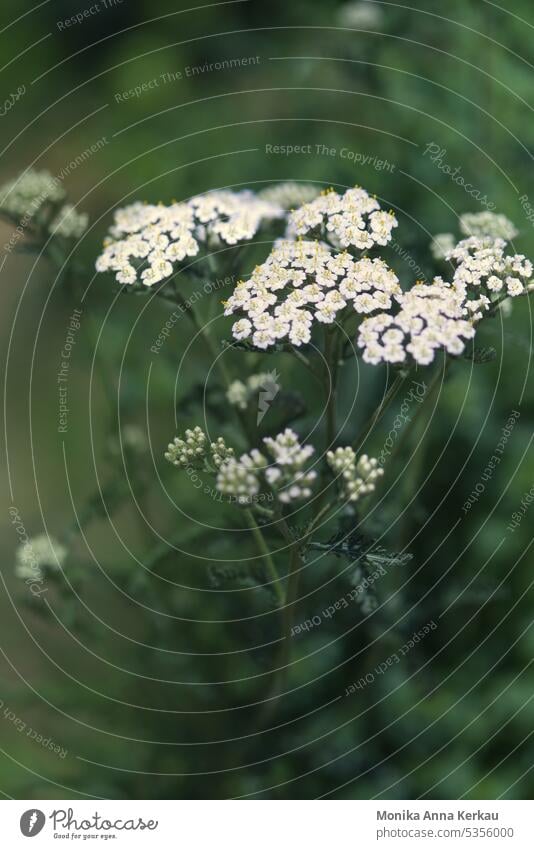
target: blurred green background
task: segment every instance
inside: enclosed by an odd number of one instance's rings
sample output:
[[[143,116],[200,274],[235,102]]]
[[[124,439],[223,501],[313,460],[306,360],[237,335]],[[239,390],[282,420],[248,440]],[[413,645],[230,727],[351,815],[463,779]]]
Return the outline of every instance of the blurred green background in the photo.
[[[12,502],[7,479],[2,494],[0,791],[15,798],[225,798],[237,796],[264,798],[457,798],[529,798],[532,787],[532,664],[531,513],[512,534],[505,529],[534,480],[530,448],[533,430],[530,302],[522,300],[484,327],[478,344],[495,347],[498,356],[488,364],[454,363],[423,441],[406,444],[397,479],[368,525],[390,551],[408,550],[413,559],[390,570],[378,588],[378,609],[370,616],[356,604],[294,640],[290,687],[269,730],[251,735],[278,633],[271,595],[241,576],[214,580],[212,566],[256,553],[239,515],[200,492],[164,462],[162,452],[175,432],[205,420],[243,449],[210,369],[211,359],[184,318],[177,324],[160,357],[149,352],[170,311],[159,300],[119,297],[109,278],[90,279],[69,380],[69,433],[57,433],[57,370],[69,316],[82,302],[72,281],[58,280],[45,259],[1,252],[6,457],[14,500],[28,533],[61,536],[81,521],[65,571],[40,605],[13,576],[16,536],[7,511]],[[30,165],[62,175],[70,197],[90,214],[91,226],[76,249],[76,261],[91,270],[114,208],[137,199],[167,202],[219,187],[262,187],[281,180],[311,181],[321,187],[363,185],[399,216],[398,251],[389,259],[404,283],[447,271],[434,264],[428,248],[431,234],[458,231],[458,215],[485,207],[438,164],[444,163],[519,227],[515,250],[534,257],[533,232],[519,197],[534,199],[532,98],[534,16],[530,0],[515,1],[511,11],[488,2],[349,3],[323,2],[224,2],[189,11],[184,3],[100,0],[79,24],[57,25],[89,7],[83,2],[55,0],[34,7],[6,0],[1,11],[4,98],[23,86],[24,94],[0,119],[2,183]],[[324,558],[306,572],[297,621],[315,614],[347,592],[350,562]],[[353,435],[384,391],[386,372],[357,364],[344,377],[343,407],[350,410],[345,434]],[[275,355],[267,364],[280,372],[283,398],[267,427],[301,394],[306,407],[294,427],[305,432],[312,419],[317,390],[289,358]],[[431,619],[439,626],[398,665],[349,698],[344,689],[379,664]],[[460,509],[484,471],[513,409],[521,412],[500,466],[467,516]],[[124,425],[135,425],[148,441],[120,458],[115,443]],[[62,758],[31,738],[6,716],[3,708],[68,751]],[[228,360],[236,376],[264,367],[257,355],[231,353]],[[204,319],[217,316],[223,294],[213,294],[198,305]],[[287,156],[271,152],[269,145],[302,145],[307,152]],[[125,479],[131,486],[124,501],[113,502]],[[73,168],[70,164],[95,144],[98,149]],[[379,447],[390,426],[386,419],[374,445]],[[446,151],[433,163],[427,145]],[[0,244],[9,239],[10,227],[0,224]],[[228,324],[217,319],[221,337],[228,337]],[[100,359],[91,374],[96,340]],[[232,59],[233,67],[208,67]]]

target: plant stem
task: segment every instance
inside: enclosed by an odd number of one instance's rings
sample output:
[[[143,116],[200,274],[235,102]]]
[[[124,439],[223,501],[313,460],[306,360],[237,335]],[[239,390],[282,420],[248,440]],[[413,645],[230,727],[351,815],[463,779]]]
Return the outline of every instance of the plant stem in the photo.
[[[258,718],[259,726],[263,727],[275,710],[280,700],[287,675],[291,651],[291,631],[294,619],[298,593],[298,588],[300,573],[299,566],[301,561],[300,556],[300,543],[293,542],[290,552],[290,561],[282,613],[281,643],[275,662],[275,667],[273,671],[273,683],[268,698],[264,703]]]
[[[245,512],[249,526],[252,532],[259,550],[268,572],[272,580],[273,589],[277,597],[279,606],[282,606],[284,602],[284,595],[282,589],[279,575],[265,540],[263,533],[257,523],[251,510],[247,509]]]
[[[380,419],[393,399],[402,383],[406,380],[408,375],[399,373],[387,391],[381,402],[368,419],[359,433],[357,437],[353,442],[353,446],[356,450],[362,445],[374,426]]]
[[[444,380],[451,363],[451,360],[447,358],[442,369],[438,369],[434,374],[430,382],[426,395],[423,399],[416,413],[404,429],[400,437],[393,448],[389,457],[388,465],[391,465],[403,447],[412,430],[422,413],[423,409],[428,401],[432,396],[439,383],[440,379]]]
[[[338,364],[337,360],[335,332],[325,331],[325,370],[324,381],[325,393],[327,397],[326,408],[326,449],[328,449],[333,445],[336,435],[336,411],[337,389]]]
[[[300,574],[299,566],[301,561],[300,556],[299,544],[297,541],[291,549],[290,562],[285,595],[283,613],[283,631],[284,638],[282,646],[281,659],[281,680],[279,681],[280,689],[286,674],[290,655],[290,647],[291,631],[296,607]]]

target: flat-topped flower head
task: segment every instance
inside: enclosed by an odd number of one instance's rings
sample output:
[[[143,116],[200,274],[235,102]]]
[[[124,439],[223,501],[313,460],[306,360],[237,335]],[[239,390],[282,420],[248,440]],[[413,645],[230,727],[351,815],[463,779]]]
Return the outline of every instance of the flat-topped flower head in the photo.
[[[382,211],[379,202],[362,188],[357,187],[348,190],[342,195],[332,190],[323,193],[313,201],[305,204],[290,214],[288,228],[288,235],[306,236],[315,235],[328,241],[336,248],[355,248],[359,250],[367,250],[377,245],[386,245],[392,239],[391,232],[398,222],[393,213]]]
[[[350,447],[338,447],[335,451],[327,452],[326,458],[329,465],[339,478],[344,499],[351,502],[355,502],[374,491],[376,487],[376,481],[384,474],[384,470],[378,466],[378,461],[374,458],[369,458],[367,454],[363,454],[357,461],[355,451]]]
[[[279,207],[259,199],[251,192],[219,191],[193,197],[190,201],[163,205],[145,204],[137,202],[115,212],[113,224],[110,229],[110,237],[96,263],[97,272],[115,271],[117,283],[133,284],[139,281],[147,286],[152,286],[171,276],[176,264],[198,255],[201,250],[212,249],[220,244],[235,245],[254,236],[265,221],[283,214]]]
[[[443,233],[435,235],[430,244],[430,250],[435,260],[444,261],[448,253],[455,247],[457,241],[452,233]]]
[[[505,215],[494,213],[490,211],[482,211],[475,213],[465,213],[460,216],[460,229],[463,234],[468,237],[489,237],[493,239],[502,239],[506,241],[510,241],[518,235],[518,231],[514,224]]]
[[[290,210],[298,207],[315,199],[321,192],[320,188],[312,184],[289,181],[271,185],[263,189],[258,192],[258,197],[262,199],[278,206],[284,210]]]
[[[268,392],[271,399],[276,395],[279,389],[276,372],[260,372],[249,376],[246,381],[236,380],[231,382],[226,393],[226,397],[229,403],[241,410],[245,410],[253,397],[257,396],[261,390]]]
[[[252,239],[265,221],[282,217],[283,211],[280,206],[256,195],[250,189],[237,192],[225,190],[219,190],[200,195],[192,198],[189,203],[193,210],[197,221],[201,225],[205,225],[208,241],[234,245],[243,241]],[[203,232],[199,228],[199,236]]]
[[[400,309],[395,313],[381,313],[363,321],[359,329],[358,346],[363,349],[363,359],[370,364],[384,363],[401,364],[411,360],[421,365],[431,364],[438,349],[444,349],[455,356],[463,352],[466,340],[473,338],[475,331],[466,306],[454,287],[443,282],[442,278],[435,278],[431,285],[419,284],[396,298]]]
[[[354,260],[347,252],[335,253],[321,242],[278,240],[265,262],[256,267],[248,281],[241,281],[225,304],[225,315],[238,313],[242,316],[233,326],[232,331],[235,339],[250,339],[256,347],[265,349],[284,339],[297,346],[310,342],[313,322],[328,324],[335,322],[339,312],[347,307],[361,314],[390,308],[393,295],[401,292],[396,274],[381,260],[365,258]]]
[[[67,549],[54,538],[44,534],[40,534],[19,545],[16,555],[15,572],[16,576],[24,580],[39,579],[43,571],[56,572],[60,570],[67,556]]]
[[[89,219],[87,213],[79,213],[72,204],[65,204],[59,211],[49,225],[49,232],[53,235],[59,235],[65,238],[74,239],[80,238],[87,228]]]
[[[236,499],[240,504],[247,505],[254,501],[260,492],[270,488],[274,491],[279,502],[285,504],[308,500],[312,494],[312,487],[318,474],[313,470],[307,470],[306,465],[315,451],[311,445],[302,446],[295,432],[288,428],[274,438],[267,437],[263,440],[266,450],[265,455],[256,449],[238,458],[232,458],[221,465],[217,479],[217,487],[219,491]]]
[[[503,294],[513,297],[526,293],[533,273],[532,263],[521,254],[506,254],[506,241],[500,238],[471,236],[461,241],[451,250],[447,252],[446,259],[456,264],[452,285],[465,300],[466,306],[477,320],[481,318],[484,311],[490,308],[492,300]]]
[[[173,263],[198,255],[200,248],[199,243],[194,234],[196,224],[193,209],[185,203],[175,203],[170,206],[136,203],[115,212],[113,225],[110,229],[110,237],[96,263],[97,272],[114,271],[118,283],[125,284],[133,284],[139,281],[150,287],[173,274]]]
[[[25,216],[32,217],[44,206],[48,204],[58,206],[65,197],[65,191],[59,180],[46,170],[40,171],[29,169],[16,178],[6,183],[0,187],[0,209],[17,219]]]

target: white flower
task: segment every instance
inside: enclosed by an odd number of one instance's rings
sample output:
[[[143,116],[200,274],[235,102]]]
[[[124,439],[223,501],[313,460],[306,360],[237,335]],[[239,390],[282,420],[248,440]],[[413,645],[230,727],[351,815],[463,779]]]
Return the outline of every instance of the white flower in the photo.
[[[259,197],[249,190],[238,192],[222,190],[210,192],[193,198],[188,203],[194,211],[197,221],[207,226],[207,237],[214,236],[226,244],[233,245],[245,240],[249,240],[254,237],[265,220],[274,219],[282,216],[283,212],[281,208],[273,203]]]
[[[249,376],[246,381],[236,380],[231,383],[226,393],[226,398],[231,405],[243,410],[245,410],[251,398],[261,390],[268,390],[273,397],[277,394],[278,388],[276,381],[277,377],[276,372],[261,372]]]
[[[258,193],[258,197],[275,205],[285,210],[293,209],[311,201],[319,195],[321,190],[313,184],[300,183],[289,181],[288,182],[278,183],[263,189]]]
[[[59,235],[68,238],[80,238],[86,230],[88,223],[88,215],[85,213],[79,213],[72,204],[65,204],[49,225],[49,232],[53,235]]]
[[[47,203],[55,205],[59,204],[65,197],[65,191],[58,179],[54,177],[47,170],[39,171],[28,169],[16,178],[6,183],[0,187],[0,208],[9,214],[18,218],[25,216],[32,216]]]
[[[355,28],[370,29],[377,28],[381,25],[383,18],[383,12],[375,3],[357,1],[359,2],[349,2],[342,5],[338,10],[337,19],[340,26]]]
[[[513,223],[504,214],[497,214],[490,211],[482,211],[477,213],[466,213],[460,216],[460,230],[465,236],[472,237],[489,237],[493,239],[502,239],[506,241],[510,241],[518,235],[518,231]]]
[[[97,272],[115,271],[118,283],[132,284],[138,281],[138,269],[143,268],[140,278],[144,285],[151,286],[171,276],[174,270],[174,264],[195,256],[203,249],[210,249],[222,243],[233,245],[253,237],[266,220],[279,217],[284,213],[278,206],[260,199],[251,192],[217,191],[194,197],[190,201],[168,205],[135,203],[115,212],[113,225],[110,229],[110,237],[104,244],[104,250],[95,263]]]
[[[249,505],[260,491],[260,482],[259,471],[265,468],[267,462],[265,457],[255,449],[248,454],[243,454],[239,459],[231,458],[221,465],[217,477],[216,486],[220,492],[233,498],[241,505]]]
[[[456,265],[452,283],[459,295],[463,297],[477,320],[490,308],[493,296],[498,294],[505,287],[508,294],[513,297],[526,293],[533,271],[532,263],[522,255],[506,255],[505,250],[506,244],[504,239],[498,238],[472,236],[460,241],[445,257]]]
[[[184,437],[175,437],[173,442],[169,444],[164,456],[169,462],[178,467],[186,469],[195,468],[202,468],[210,471],[210,461],[218,468],[222,462],[233,456],[233,449],[226,446],[224,439],[220,437],[213,443],[209,443],[206,435],[202,429],[198,426],[193,429],[186,429]]]
[[[430,285],[418,284],[408,291],[396,296],[400,309],[396,314],[381,313],[362,322],[359,329],[358,346],[363,349],[363,359],[372,364],[383,362],[398,364],[410,359],[422,365],[427,365],[433,361],[436,351],[443,348],[455,356],[464,350],[465,340],[473,338],[475,330],[469,319],[469,312],[463,300],[454,287],[443,282],[442,278],[436,278]]]
[[[378,461],[374,458],[370,458],[364,453],[356,462],[356,455],[352,447],[348,446],[343,448],[338,448],[334,451],[327,452],[326,459],[331,468],[339,476],[344,498],[349,501],[354,502],[374,491],[376,487],[375,481],[384,474],[384,470],[378,466]]]
[[[110,229],[110,239],[106,240],[104,249],[96,262],[96,271],[101,272],[110,270],[116,272],[116,280],[123,284],[132,284],[138,281],[138,269],[142,266],[141,281],[149,287],[173,274],[173,263],[198,255],[200,247],[194,235],[196,224],[193,209],[186,203],[175,203],[170,206],[136,203],[116,211],[114,217],[114,223]]]
[[[22,579],[40,579],[43,570],[59,571],[67,557],[67,549],[54,538],[43,533],[27,540],[28,541],[19,546],[16,554],[15,575]]]
[[[457,241],[452,233],[443,233],[435,235],[430,245],[430,249],[434,259],[441,261],[445,260],[447,254],[452,251]]]
[[[316,233],[322,238],[328,239],[335,248],[355,247],[360,250],[367,250],[376,245],[386,245],[391,239],[391,230],[398,225],[394,213],[381,211],[379,203],[362,188],[348,189],[342,196],[332,190],[322,193],[319,197],[295,210],[289,215],[288,236]]]
[[[249,397],[248,389],[246,384],[239,380],[234,380],[229,386],[226,393],[226,398],[231,405],[243,410],[246,409]]]
[[[306,470],[305,466],[315,450],[311,445],[301,446],[296,433],[288,428],[284,432],[279,434],[274,438],[266,437],[263,441],[271,461],[264,455],[255,449],[248,454],[243,454],[239,459],[231,458],[220,467],[216,485],[221,493],[234,497],[240,504],[249,505],[261,490],[269,487],[273,489],[279,502],[283,504],[307,500],[312,496],[312,486],[318,474],[313,470]]]
[[[285,338],[296,347],[309,342],[314,321],[331,324],[348,305],[358,313],[366,314],[392,306],[392,296],[401,292],[396,274],[380,259],[363,258],[355,261],[347,252],[335,253],[322,242],[278,240],[266,261],[255,268],[248,281],[240,281],[225,305],[225,315],[240,313],[246,315],[233,324],[232,333],[237,340],[249,338],[256,347],[267,348]]]

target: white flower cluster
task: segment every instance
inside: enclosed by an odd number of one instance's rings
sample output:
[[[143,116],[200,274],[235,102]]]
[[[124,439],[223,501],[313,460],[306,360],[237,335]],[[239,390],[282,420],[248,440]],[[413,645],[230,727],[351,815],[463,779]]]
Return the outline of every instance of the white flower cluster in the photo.
[[[232,448],[226,446],[225,440],[220,436],[214,443],[209,443],[208,438],[201,428],[197,426],[193,429],[186,429],[184,437],[175,437],[172,443],[168,444],[168,449],[164,456],[169,462],[178,467],[186,469],[195,468],[210,469],[210,459],[216,469],[232,457],[234,453]]]
[[[113,455],[120,456],[122,451],[134,454],[144,454],[148,448],[148,441],[145,433],[141,428],[134,424],[125,424],[122,428],[119,434],[112,436],[109,441],[109,449]]]
[[[364,453],[357,461],[355,452],[350,446],[338,448],[334,451],[327,452],[326,459],[332,470],[340,477],[344,496],[349,502],[355,502],[376,489],[376,480],[384,474],[384,470],[378,466],[377,458],[370,458]]]
[[[57,204],[65,198],[65,191],[57,179],[52,176],[47,170],[39,171],[28,169],[16,178],[4,184],[0,189],[0,209],[15,217],[32,216],[46,203]]]
[[[367,314],[380,309],[388,309],[392,303],[391,296],[400,292],[398,279],[391,269],[380,259],[363,258],[355,261],[347,252],[334,253],[325,245],[320,242],[279,240],[264,263],[256,267],[248,281],[240,281],[225,305],[225,316],[239,312],[246,315],[233,325],[232,332],[237,341],[249,338],[256,347],[264,349],[285,338],[296,347],[310,341],[313,322],[333,323],[338,313],[350,302],[357,313]]]
[[[120,284],[135,284],[139,278],[144,285],[151,286],[171,276],[174,269],[172,264],[197,255],[201,249],[223,243],[233,245],[252,238],[265,220],[279,217],[283,211],[273,204],[259,198],[248,190],[243,192],[217,191],[194,197],[188,201],[169,205],[136,203],[115,212],[114,223],[110,230],[110,238],[105,241],[103,251],[96,261],[96,271],[114,271]]]
[[[250,375],[245,382],[238,380],[234,380],[229,386],[226,395],[228,402],[232,405],[242,410],[246,409],[251,398],[263,389],[270,388],[276,388],[276,382],[272,372],[267,372]]]
[[[371,28],[378,27],[382,24],[383,16],[382,10],[376,5],[358,0],[358,2],[349,2],[342,5],[338,10],[337,19],[340,26],[356,28]]]
[[[475,330],[468,318],[468,312],[455,288],[437,278],[431,284],[417,284],[410,290],[395,297],[401,309],[395,314],[383,313],[364,320],[359,329],[358,346],[363,348],[363,360],[372,364],[383,362],[395,364],[403,363],[410,357],[421,366],[432,363],[437,349],[444,348],[450,353],[456,355],[463,352],[466,340],[474,336]]]
[[[271,185],[263,189],[258,192],[258,197],[285,210],[293,209],[311,201],[319,195],[321,190],[313,184],[300,183],[291,181]]]
[[[249,190],[237,192],[222,190],[208,193],[192,198],[189,204],[193,209],[197,222],[206,226],[206,236],[212,241],[215,236],[216,241],[231,245],[235,245],[239,242],[252,239],[264,221],[281,217],[283,212],[279,206],[259,197]]]
[[[58,571],[65,561],[67,554],[67,549],[55,539],[45,534],[41,534],[27,540],[27,541],[19,546],[16,555],[15,572],[16,576],[22,579],[37,579],[41,574],[42,570]]]
[[[49,225],[49,230],[52,235],[59,235],[68,238],[80,238],[86,230],[88,223],[88,217],[87,213],[78,213],[72,204],[65,204]]]
[[[336,248],[354,247],[360,250],[367,250],[376,245],[386,245],[391,239],[391,231],[398,223],[393,213],[382,211],[377,200],[360,187],[348,190],[342,195],[332,190],[322,193],[319,197],[295,210],[289,217],[288,235],[307,235],[315,233],[328,240]]]
[[[501,293],[514,297],[525,293],[533,272],[532,263],[520,254],[506,255],[506,240],[498,238],[471,236],[461,241],[451,250],[447,252],[446,259],[454,262],[456,266],[452,283],[459,295],[465,298],[467,308],[472,311],[477,320],[482,317],[483,312],[490,308],[492,298]]]
[[[280,503],[287,504],[308,499],[312,493],[312,486],[317,476],[315,470],[305,470],[305,465],[314,452],[312,445],[301,446],[297,434],[288,427],[284,432],[279,434],[274,438],[267,437],[263,439],[269,458],[256,449],[238,458],[231,458],[220,467],[216,485],[219,491],[236,499],[239,504],[249,505],[266,485],[274,490]]]
[[[449,233],[442,233],[435,236],[430,244],[430,250],[435,260],[444,261],[448,253],[453,250],[457,241],[453,234]]]
[[[503,239],[506,241],[510,241],[518,235],[518,231],[512,221],[502,214],[497,214],[490,211],[482,211],[477,213],[465,213],[460,216],[460,230],[465,236],[481,237],[489,237],[493,239]]]

